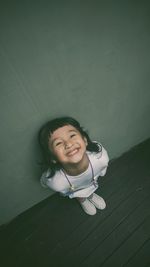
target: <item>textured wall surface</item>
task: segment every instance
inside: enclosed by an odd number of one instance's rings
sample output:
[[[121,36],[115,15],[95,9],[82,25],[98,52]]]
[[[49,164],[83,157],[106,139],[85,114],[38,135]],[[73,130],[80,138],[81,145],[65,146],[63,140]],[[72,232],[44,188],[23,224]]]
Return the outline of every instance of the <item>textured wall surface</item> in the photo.
[[[92,139],[101,141],[108,151],[111,158],[117,157],[132,147],[150,136],[150,125],[149,121],[150,113],[150,9],[149,1],[116,1],[86,1],[82,0],[78,1],[50,1],[46,0],[36,1],[1,1],[0,8],[0,115],[1,123],[0,140],[1,144],[0,159],[0,224],[6,223],[20,213],[52,194],[50,190],[43,189],[39,183],[40,169],[37,163],[40,157],[37,141],[37,133],[40,126],[46,121],[57,116],[68,115],[73,116],[78,119],[85,128],[89,130]]]

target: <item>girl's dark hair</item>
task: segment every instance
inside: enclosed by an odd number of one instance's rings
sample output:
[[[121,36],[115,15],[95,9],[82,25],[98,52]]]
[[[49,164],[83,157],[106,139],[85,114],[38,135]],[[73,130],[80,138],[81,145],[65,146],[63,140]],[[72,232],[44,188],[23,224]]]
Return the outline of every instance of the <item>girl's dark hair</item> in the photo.
[[[89,151],[98,153],[99,152],[102,150],[101,145],[96,142],[92,142],[87,132],[81,126],[78,121],[71,117],[60,117],[49,121],[41,127],[38,137],[39,139],[39,143],[43,154],[43,158],[44,160],[43,165],[44,169],[50,169],[50,177],[52,177],[55,173],[56,171],[61,169],[61,166],[59,162],[54,163],[54,157],[50,150],[48,145],[49,139],[52,133],[59,128],[67,125],[71,125],[77,129],[80,133],[81,135],[87,139],[87,148],[85,148]]]

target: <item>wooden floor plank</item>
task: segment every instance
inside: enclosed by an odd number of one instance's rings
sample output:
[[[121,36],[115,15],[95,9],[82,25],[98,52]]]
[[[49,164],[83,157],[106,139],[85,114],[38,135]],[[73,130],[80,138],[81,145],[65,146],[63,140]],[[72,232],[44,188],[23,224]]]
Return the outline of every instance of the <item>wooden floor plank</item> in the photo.
[[[150,216],[144,220],[132,233],[119,247],[120,248],[117,248],[113,254],[106,259],[106,261],[100,266],[106,267],[117,266],[115,267],[123,266],[128,260],[150,237]]]
[[[145,267],[149,267],[150,265],[150,239],[147,239],[141,247],[133,254],[123,266],[124,267],[142,267],[140,266]]]

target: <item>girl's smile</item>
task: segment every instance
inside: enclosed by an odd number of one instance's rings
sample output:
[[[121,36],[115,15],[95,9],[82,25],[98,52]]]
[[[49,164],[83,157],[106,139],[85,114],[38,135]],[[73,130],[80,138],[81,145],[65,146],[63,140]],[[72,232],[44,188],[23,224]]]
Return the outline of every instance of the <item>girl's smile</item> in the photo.
[[[72,156],[76,154],[79,150],[80,149],[75,148],[77,149],[69,150],[71,151],[67,153],[68,156]]]
[[[77,129],[71,125],[68,125],[61,127],[54,131],[51,135],[49,139],[49,148],[52,153],[54,157],[63,167],[68,173],[74,173],[70,170],[76,169],[76,172],[81,172],[85,170],[85,168],[87,168],[89,163],[88,158],[86,152],[87,141],[85,137],[83,137]]]

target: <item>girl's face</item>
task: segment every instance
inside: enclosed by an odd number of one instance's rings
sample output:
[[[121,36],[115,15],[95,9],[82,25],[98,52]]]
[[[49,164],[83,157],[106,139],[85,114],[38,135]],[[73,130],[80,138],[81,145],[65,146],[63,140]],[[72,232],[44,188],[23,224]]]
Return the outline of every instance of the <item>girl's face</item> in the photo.
[[[85,137],[83,137],[77,129],[71,125],[67,125],[62,127],[61,127],[54,131],[52,135],[50,136],[49,141],[49,148],[52,153],[58,162],[64,167],[70,166],[76,164],[82,163],[83,162],[87,159],[86,152],[87,141]]]

